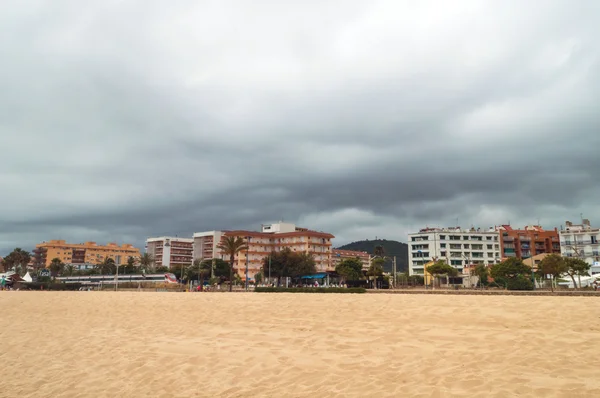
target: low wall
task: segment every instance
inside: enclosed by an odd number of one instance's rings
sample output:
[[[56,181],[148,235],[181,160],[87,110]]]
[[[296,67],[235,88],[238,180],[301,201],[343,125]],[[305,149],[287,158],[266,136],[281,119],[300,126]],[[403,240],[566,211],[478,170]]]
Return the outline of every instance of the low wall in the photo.
[[[451,290],[439,289],[431,290],[419,289],[393,290],[387,289],[385,290],[368,290],[367,294],[426,294],[449,295],[494,295],[517,296],[575,296],[596,297],[600,297],[600,291],[579,291],[575,290],[569,291],[553,291],[545,290],[523,291],[495,290]]]

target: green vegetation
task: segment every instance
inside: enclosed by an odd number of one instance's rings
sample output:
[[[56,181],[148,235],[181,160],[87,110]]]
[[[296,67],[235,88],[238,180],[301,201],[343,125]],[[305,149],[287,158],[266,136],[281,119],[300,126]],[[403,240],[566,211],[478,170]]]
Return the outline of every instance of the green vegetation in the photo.
[[[488,269],[485,265],[481,264],[480,264],[475,267],[472,274],[478,277],[480,286],[485,286],[489,285],[489,273]]]
[[[15,248],[10,254],[3,259],[2,263],[3,271],[13,270],[20,275],[25,275],[27,266],[29,264],[31,257],[30,253],[19,248]]]
[[[296,288],[274,287],[256,287],[254,292],[265,293],[358,293],[358,294],[366,292],[366,289],[362,288],[314,288],[310,287],[306,288]]]
[[[140,262],[140,269],[144,271],[146,273],[154,273],[155,271],[155,261],[152,255],[148,253],[145,253],[140,256],[139,264]]]
[[[574,287],[574,288],[578,288],[577,284],[575,280],[575,276],[589,276],[590,264],[578,258],[564,258],[566,266],[566,273],[571,277]],[[581,286],[578,287],[581,288]]]
[[[531,268],[525,265],[522,260],[515,258],[509,258],[499,263],[492,265],[490,268],[490,274],[496,285],[504,287],[509,290],[533,290],[534,286],[531,277],[532,272]]]
[[[235,271],[234,266],[235,260],[235,256],[241,251],[247,250],[248,248],[243,238],[230,236],[224,238],[219,245],[218,249],[222,251],[225,255],[229,256],[230,260],[230,272],[229,279],[230,281],[234,280],[234,273]],[[230,291],[232,291],[232,283],[230,283]]]
[[[398,273],[408,271],[408,245],[394,240],[376,239],[378,240],[365,240],[353,242],[337,248],[341,250],[350,250],[361,251],[377,255],[377,251],[381,250],[377,247],[382,247],[386,260],[384,264],[384,269],[387,273],[392,271],[392,258],[396,257]]]
[[[353,280],[358,280],[362,278],[362,262],[360,259],[351,258],[342,260],[336,267],[334,271],[338,274],[346,281]]]
[[[278,252],[271,252],[271,254],[263,259],[263,264],[262,271],[264,275],[269,275],[269,270],[272,278],[277,278],[279,286],[280,278],[287,277],[298,277],[316,272],[316,267],[314,259],[311,254],[303,252],[295,252],[287,247]]]
[[[61,275],[63,272],[65,265],[59,258],[55,258],[51,260],[51,263],[49,267],[51,274],[53,278],[56,278],[56,276]]]

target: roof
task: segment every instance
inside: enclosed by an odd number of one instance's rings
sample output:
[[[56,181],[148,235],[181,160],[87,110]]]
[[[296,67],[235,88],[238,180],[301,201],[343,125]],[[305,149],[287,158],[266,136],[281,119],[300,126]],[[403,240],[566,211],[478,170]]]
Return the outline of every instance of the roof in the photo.
[[[332,252],[333,254],[337,254],[345,256],[368,257],[369,257],[369,253],[362,251],[349,250],[341,249],[333,249]]]
[[[278,233],[268,232],[247,231],[243,230],[233,230],[231,231],[224,231],[225,236],[259,237],[270,238],[276,237],[278,238],[285,237],[308,236],[318,237],[332,239],[336,237],[329,233],[314,231],[310,230]]]

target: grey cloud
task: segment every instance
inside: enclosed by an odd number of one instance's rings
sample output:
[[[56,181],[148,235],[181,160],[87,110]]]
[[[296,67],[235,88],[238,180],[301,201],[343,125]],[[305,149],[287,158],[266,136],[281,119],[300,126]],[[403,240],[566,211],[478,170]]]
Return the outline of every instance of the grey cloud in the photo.
[[[222,2],[209,4],[182,1],[168,6],[150,2],[87,2],[85,6],[63,1],[30,3],[8,0],[0,16],[0,144],[3,150],[0,159],[0,256],[15,246],[29,247],[45,239],[134,241],[139,246],[148,235],[184,234],[221,228],[253,228],[281,218],[338,235],[337,244],[377,236],[405,241],[407,231],[427,225],[473,224],[484,227],[509,221],[516,225],[538,221],[551,228],[582,213],[600,225],[595,199],[600,193],[596,149],[600,143],[597,103],[600,99],[600,46],[597,41],[598,4],[555,0],[542,9],[536,4],[508,1],[494,5],[477,2],[422,2],[411,4],[394,1],[305,2],[292,5],[279,2]]]

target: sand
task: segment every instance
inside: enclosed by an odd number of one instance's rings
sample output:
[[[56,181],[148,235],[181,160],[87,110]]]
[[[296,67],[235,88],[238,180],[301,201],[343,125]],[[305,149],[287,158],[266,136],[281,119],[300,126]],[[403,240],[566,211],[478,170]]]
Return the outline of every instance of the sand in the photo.
[[[600,396],[600,299],[577,297],[517,297],[406,295],[334,295],[298,294],[91,292],[0,292],[3,324],[0,328],[0,397],[173,397],[216,396],[323,397],[408,396],[423,397]]]

